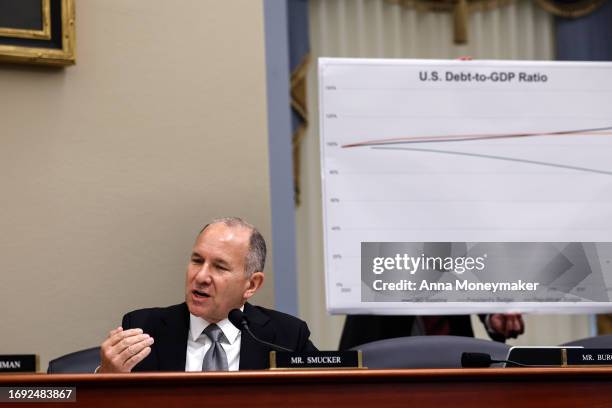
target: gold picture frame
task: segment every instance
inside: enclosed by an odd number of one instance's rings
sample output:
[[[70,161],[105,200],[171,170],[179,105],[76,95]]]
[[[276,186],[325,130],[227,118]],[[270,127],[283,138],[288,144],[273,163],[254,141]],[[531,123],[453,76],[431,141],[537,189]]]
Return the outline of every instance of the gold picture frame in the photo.
[[[41,0],[42,29],[37,30],[8,27],[0,27],[0,61],[15,62],[19,63],[63,66],[75,64],[75,0]],[[59,23],[60,27],[53,27],[54,22]]]

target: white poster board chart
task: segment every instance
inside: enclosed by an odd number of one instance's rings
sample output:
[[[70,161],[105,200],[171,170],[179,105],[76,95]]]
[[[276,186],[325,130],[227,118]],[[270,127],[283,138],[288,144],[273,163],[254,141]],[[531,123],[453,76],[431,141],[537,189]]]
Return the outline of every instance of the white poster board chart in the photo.
[[[611,311],[612,263],[612,99],[612,64],[580,62],[484,61],[337,59],[319,59],[320,137],[327,310],[332,313],[418,314],[462,314],[480,312],[582,313]],[[457,261],[472,263],[472,268],[457,268]],[[526,289],[525,283],[537,283],[535,290]],[[437,262],[451,262],[441,269]],[[423,266],[432,259],[429,269]]]

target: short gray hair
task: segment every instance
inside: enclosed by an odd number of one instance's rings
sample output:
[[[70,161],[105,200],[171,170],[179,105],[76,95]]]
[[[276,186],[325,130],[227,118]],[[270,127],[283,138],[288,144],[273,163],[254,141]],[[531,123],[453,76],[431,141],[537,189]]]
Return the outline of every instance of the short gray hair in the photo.
[[[200,232],[200,235],[210,225],[218,223],[222,223],[230,227],[242,227],[250,230],[251,233],[249,241],[249,246],[247,254],[245,258],[245,272],[247,276],[251,276],[254,272],[263,271],[265,266],[265,262],[267,250],[266,244],[264,239],[260,232],[253,225],[238,217],[222,217],[214,220],[204,226]]]

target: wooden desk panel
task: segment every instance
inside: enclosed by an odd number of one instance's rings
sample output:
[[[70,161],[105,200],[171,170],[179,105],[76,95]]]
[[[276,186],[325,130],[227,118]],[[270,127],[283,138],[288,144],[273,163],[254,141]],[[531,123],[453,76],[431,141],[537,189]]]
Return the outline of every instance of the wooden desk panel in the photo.
[[[514,368],[510,369],[431,369],[409,370],[336,370],[314,371],[259,371],[224,373],[184,373],[48,375],[44,374],[0,376],[0,386],[77,386],[77,402],[68,406],[107,407],[192,407],[204,405],[208,407],[317,407],[378,407],[509,407],[516,408],[539,407],[612,407],[612,368],[569,368],[533,369]],[[44,403],[45,407],[63,406],[55,403]]]

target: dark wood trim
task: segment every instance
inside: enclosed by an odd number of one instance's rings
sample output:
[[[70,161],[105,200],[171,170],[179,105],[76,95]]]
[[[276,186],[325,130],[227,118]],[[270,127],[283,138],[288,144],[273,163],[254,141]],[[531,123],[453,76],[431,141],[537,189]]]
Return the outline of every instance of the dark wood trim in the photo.
[[[387,370],[247,371],[227,373],[168,373],[49,375],[45,374],[9,374],[0,376],[0,386],[75,386],[77,390],[77,402],[73,406],[131,406],[163,407],[170,406],[189,406],[206,402],[207,406],[234,406],[265,407],[278,406],[332,408],[369,406],[384,407],[439,407],[449,405],[456,407],[541,407],[612,406],[612,398],[606,395],[612,384],[612,368],[513,368],[509,369],[439,369]],[[44,406],[56,406],[53,402]]]

